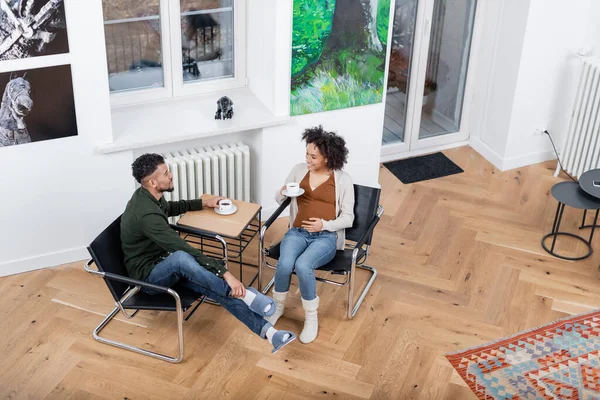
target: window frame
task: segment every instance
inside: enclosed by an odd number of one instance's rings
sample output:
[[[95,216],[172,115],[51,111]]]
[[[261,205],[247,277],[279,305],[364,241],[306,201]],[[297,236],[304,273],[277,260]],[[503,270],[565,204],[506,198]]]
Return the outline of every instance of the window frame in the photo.
[[[183,59],[181,50],[173,53],[172,49],[181,49],[182,44],[181,31],[181,1],[159,0],[159,10],[163,75],[164,86],[157,88],[142,88],[110,93],[111,108],[115,108],[158,101],[163,101],[194,96],[198,96],[221,91],[243,88],[247,85],[246,62],[246,45],[245,41],[247,0],[233,0],[234,68],[234,77],[218,78],[212,80],[184,83],[182,63]],[[106,37],[105,39],[105,53],[106,51]]]

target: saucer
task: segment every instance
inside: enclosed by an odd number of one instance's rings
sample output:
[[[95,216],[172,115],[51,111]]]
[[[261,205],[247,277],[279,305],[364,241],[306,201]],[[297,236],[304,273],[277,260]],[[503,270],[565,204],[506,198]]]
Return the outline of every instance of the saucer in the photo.
[[[299,188],[299,192],[295,194],[287,194],[287,190],[285,189],[283,189],[282,194],[287,197],[293,198],[294,197],[298,197],[304,194],[305,192],[305,190],[301,188]]]
[[[225,215],[230,215],[235,213],[236,211],[237,213],[237,207],[234,203],[229,211],[221,211],[217,208],[214,208],[214,210],[217,214],[227,216]]]

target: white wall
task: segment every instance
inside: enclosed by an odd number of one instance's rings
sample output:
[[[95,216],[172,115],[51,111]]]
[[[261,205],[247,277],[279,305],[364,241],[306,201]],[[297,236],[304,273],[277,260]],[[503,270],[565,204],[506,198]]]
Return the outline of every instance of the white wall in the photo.
[[[593,0],[573,0],[567,4],[560,0],[493,0],[486,3],[485,38],[482,42],[481,57],[477,73],[480,84],[476,91],[476,108],[473,112],[471,139],[472,146],[503,171],[556,158],[550,142],[546,135],[535,135],[536,130],[549,130],[559,150],[562,146],[569,123],[571,109],[581,65],[577,55],[580,50],[587,49],[592,54],[599,55],[600,45],[600,32],[597,22],[600,18],[600,2]]]
[[[600,3],[594,0],[574,0],[568,3],[558,0],[493,0],[486,3],[485,40],[482,40],[481,59],[477,73],[480,85],[477,89],[475,104],[481,109],[474,110],[471,137],[473,146],[503,171],[555,158],[549,139],[544,135],[534,135],[535,131],[547,129],[551,134],[557,146],[561,147],[567,127],[580,66],[576,53],[583,47],[597,49],[600,43],[597,22],[600,18]]]
[[[290,78],[291,68],[291,40],[293,0],[251,0],[248,5],[247,32],[247,74],[251,91],[276,115],[289,115],[289,96],[291,84]],[[263,21],[272,21],[267,24]]]
[[[586,45],[586,21],[590,14],[592,0],[571,0],[567,8],[562,0],[531,0],[531,4],[513,104],[507,145],[504,157],[509,167],[518,167],[525,161],[543,160],[555,158],[548,136],[533,136],[535,129],[548,129],[557,146],[561,147],[567,130],[580,67],[577,52]],[[596,14],[595,20],[600,19],[600,14]]]
[[[479,7],[484,7],[481,14],[484,20],[482,37],[477,51],[480,58],[476,71],[477,81],[473,103],[475,107],[471,115],[474,119],[470,125],[471,129],[471,141],[476,143],[475,148],[481,152],[481,146],[485,147],[487,151],[482,154],[495,164],[504,157],[505,150],[507,143],[507,134],[512,113],[512,108],[525,32],[528,16],[529,0],[491,0],[485,2],[479,1]]]
[[[95,154],[95,144],[111,139],[111,129],[105,54],[104,48],[101,1],[65,0],[70,50],[70,55],[51,58],[58,62],[66,61],[71,63],[79,136],[10,147],[0,148],[0,186],[2,190],[2,213],[0,225],[0,276],[77,260],[87,257],[85,247],[109,221],[121,212],[133,188],[133,181],[127,174],[131,160],[131,152],[126,152],[108,156]],[[35,68],[49,62],[48,58],[35,58],[0,63],[0,72],[30,67]]]
[[[597,22],[600,17],[600,2],[593,0],[588,0],[590,6],[590,11],[588,14],[586,33],[585,48],[589,48],[590,54],[596,56],[600,56],[600,24]]]
[[[262,22],[266,20],[271,21],[275,21],[275,16],[276,7],[268,7],[273,0],[251,0],[247,7],[247,71],[248,83],[251,90],[272,112],[275,108],[275,104],[274,100],[275,90],[271,81],[274,71],[276,53],[273,51],[277,24],[266,24]]]

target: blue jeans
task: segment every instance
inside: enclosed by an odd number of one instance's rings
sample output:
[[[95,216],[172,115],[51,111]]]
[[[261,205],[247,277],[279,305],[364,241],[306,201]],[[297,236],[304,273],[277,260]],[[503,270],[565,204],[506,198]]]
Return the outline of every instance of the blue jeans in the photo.
[[[150,283],[162,286],[171,287],[178,283],[192,290],[200,295],[204,295],[216,301],[251,330],[262,338],[266,338],[266,331],[271,325],[261,316],[255,313],[241,300],[230,296],[231,290],[226,281],[210,272],[200,265],[193,256],[184,251],[176,251],[157,264],[145,280]],[[149,294],[154,294],[152,290],[147,290]]]
[[[316,281],[314,273],[315,269],[328,263],[335,257],[336,251],[337,234],[334,232],[324,231],[311,233],[302,228],[291,227],[285,235],[281,243],[280,250],[280,257],[278,261],[275,275],[274,288],[276,292],[288,292],[292,273],[295,270],[299,283],[302,299],[309,301],[316,298]]]

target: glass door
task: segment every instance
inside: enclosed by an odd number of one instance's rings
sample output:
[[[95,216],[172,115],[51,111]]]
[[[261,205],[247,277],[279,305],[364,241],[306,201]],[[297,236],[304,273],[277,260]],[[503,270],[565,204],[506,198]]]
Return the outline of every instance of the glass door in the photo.
[[[419,0],[396,0],[392,25],[392,35],[390,43],[390,59],[388,69],[388,75],[385,112],[382,144],[396,151],[403,149],[405,142],[406,125],[408,106],[408,95],[411,82],[412,63],[415,44],[415,35],[419,5]]]
[[[434,0],[432,5],[431,22],[431,28],[429,32],[427,51],[421,54],[426,59],[424,68],[420,70],[421,74],[419,83],[424,91],[420,94],[421,108],[415,112],[415,116],[418,120],[418,128],[412,131],[411,149],[423,148],[465,140],[469,137],[467,130],[462,128],[462,120],[465,108],[466,86],[475,18],[476,0]]]
[[[382,156],[461,141],[468,139],[468,132],[463,122],[468,91],[467,78],[475,20],[476,0],[397,0],[394,17],[384,124]]]

